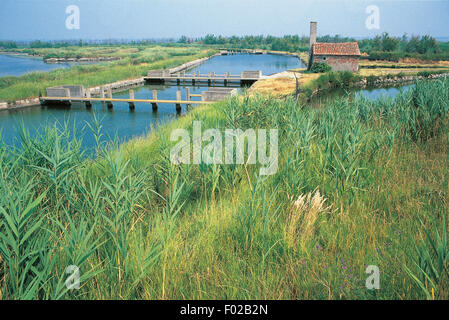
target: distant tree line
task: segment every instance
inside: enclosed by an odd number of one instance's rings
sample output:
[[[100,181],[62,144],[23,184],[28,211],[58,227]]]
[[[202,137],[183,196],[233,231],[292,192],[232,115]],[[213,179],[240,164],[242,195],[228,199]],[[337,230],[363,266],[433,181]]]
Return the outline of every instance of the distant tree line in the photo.
[[[212,45],[221,45],[225,47],[236,48],[261,49],[277,51],[300,52],[309,50],[309,46],[310,38],[305,36],[291,35],[286,35],[282,37],[269,36],[258,35],[260,36],[245,36],[241,37],[235,36],[230,37],[216,36],[210,33],[200,40],[202,43]],[[340,37],[339,35],[333,36],[325,35],[327,36],[318,37],[317,41],[322,42],[341,42],[354,41],[353,39]]]
[[[258,35],[238,36],[225,37],[220,35],[209,34],[201,38],[190,38],[183,36],[177,40],[173,39],[119,40],[115,39],[105,40],[95,40],[85,41],[81,40],[63,41],[43,41],[37,40],[25,45],[21,44],[20,47],[26,47],[31,49],[46,48],[60,48],[72,46],[111,46],[127,44],[137,46],[143,46],[157,43],[163,45],[173,46],[192,43],[231,49],[260,49],[277,51],[298,52],[305,52],[309,50],[309,37],[294,35],[286,35],[282,37]],[[390,36],[387,32],[373,38],[369,39],[358,40],[359,46],[362,52],[368,53],[369,59],[397,61],[404,58],[417,58],[431,60],[449,60],[449,43],[440,43],[434,38],[428,35],[422,36],[409,36],[405,34],[401,37]],[[357,41],[356,39],[348,37],[326,35],[318,37],[317,42],[344,42]],[[0,48],[7,49],[14,49],[20,46],[14,41],[0,41]]]
[[[288,35],[281,37],[258,35],[260,36],[234,36],[230,37],[216,36],[212,34],[208,34],[203,38],[199,40],[199,42],[207,45],[219,45],[225,48],[230,48],[261,49],[277,51],[287,51],[291,52],[308,51],[309,40],[305,37],[301,37],[297,35]]]
[[[370,39],[360,40],[359,43],[360,48],[363,52],[367,52],[369,55],[368,59],[377,60],[382,60],[397,61],[404,58],[417,58],[429,60],[449,60],[449,51],[441,49],[437,40],[429,35],[408,37],[406,34],[401,37],[392,37],[387,32]]]
[[[0,48],[7,49],[13,49],[17,48],[17,46],[16,42],[12,41],[0,41]]]
[[[408,37],[406,34],[401,37],[393,37],[386,33],[381,34],[372,39],[360,40],[359,45],[361,49],[367,52],[377,51],[392,52],[396,51],[397,52],[413,53],[426,54],[440,53],[440,50],[438,42],[436,39],[430,36],[426,35],[420,37],[418,36],[414,36]]]
[[[54,41],[47,41],[37,40],[29,42],[22,42],[18,43],[14,41],[0,41],[0,48],[8,49],[23,48],[39,49],[46,48],[61,48],[75,46],[83,47],[84,46],[106,46],[129,45],[142,45],[140,46],[148,45],[156,43],[165,44],[174,43],[177,41],[174,39],[162,39],[154,40],[150,39],[140,40],[128,40],[124,39],[120,40],[116,39],[96,40],[83,40],[78,40]]]
[[[419,58],[431,60],[449,60],[449,50],[441,50],[438,41],[434,38],[428,35],[422,36],[408,36],[396,37],[390,36],[387,32],[370,39],[358,40],[361,51],[368,53],[371,59],[376,59],[396,61],[402,58]],[[266,36],[245,36],[241,37],[235,36],[230,37],[216,36],[212,34],[208,34],[203,38],[198,40],[198,42],[209,45],[219,45],[224,48],[244,48],[253,49],[257,48],[267,50],[297,52],[305,51],[309,51],[309,37],[294,35],[287,35],[282,37]],[[317,42],[352,42],[357,40],[353,38],[347,37],[325,35],[317,38]]]

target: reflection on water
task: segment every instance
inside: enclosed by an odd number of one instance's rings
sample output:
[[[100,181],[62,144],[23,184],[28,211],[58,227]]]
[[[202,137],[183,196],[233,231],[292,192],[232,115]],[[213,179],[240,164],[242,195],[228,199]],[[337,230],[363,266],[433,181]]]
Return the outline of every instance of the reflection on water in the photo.
[[[83,137],[83,146],[87,148],[92,147],[96,141],[86,125],[87,121],[91,123],[95,114],[101,120],[103,139],[108,139],[116,135],[121,141],[125,141],[135,136],[140,136],[149,132],[152,126],[177,118],[175,105],[169,104],[159,104],[157,112],[153,112],[151,104],[141,103],[135,103],[135,110],[131,112],[127,103],[119,103],[115,102],[112,111],[101,103],[93,103],[92,108],[88,110],[83,104],[73,104],[71,108],[66,109],[60,108],[36,107],[10,111],[0,111],[0,127],[2,139],[6,144],[17,144],[19,127],[22,123],[32,134],[43,127],[57,123],[61,124],[68,122],[71,129],[75,128],[79,137]],[[205,73],[215,71],[218,75],[228,71],[232,74],[239,74],[245,70],[261,70],[266,75],[283,71],[287,69],[302,67],[303,65],[298,58],[290,56],[272,55],[254,55],[240,54],[242,55],[219,56],[212,58],[193,70]],[[152,90],[158,90],[158,99],[174,100],[176,96],[176,91],[181,90],[183,99],[185,99],[185,86],[176,86],[152,85],[134,89],[136,99],[152,99]],[[190,87],[192,93],[200,93],[207,90],[207,87]],[[128,98],[128,92],[113,94],[117,98]],[[184,114],[186,106],[182,105],[182,111]]]
[[[381,98],[393,98],[397,96],[400,92],[406,92],[410,90],[414,85],[407,85],[399,87],[381,88],[364,89],[356,92],[356,96],[361,96],[366,98],[370,100],[373,100]]]
[[[248,70],[261,70],[263,75],[269,75],[291,69],[295,68],[306,67],[297,57],[289,56],[267,54],[263,55],[243,54],[236,55],[220,56],[211,59],[193,70],[206,74],[214,71],[218,74],[223,74],[226,72],[231,72],[231,74],[239,74],[243,71]]]
[[[397,87],[381,88],[355,89],[351,89],[347,90],[343,89],[336,89],[329,92],[323,93],[322,95],[312,99],[311,104],[314,107],[321,107],[328,103],[329,101],[344,97],[349,97],[350,99],[359,98],[365,98],[369,100],[385,99],[394,98],[400,93],[409,91],[415,85],[411,84]]]
[[[93,135],[85,124],[92,123],[94,116],[101,120],[103,140],[108,140],[117,135],[120,140],[124,140],[145,134],[150,130],[151,126],[166,122],[177,117],[175,105],[169,104],[159,104],[157,112],[153,112],[151,103],[136,103],[134,112],[130,111],[128,103],[114,102],[113,109],[108,109],[106,105],[99,102],[94,102],[91,109],[87,109],[83,103],[74,103],[71,108],[51,107],[32,107],[18,110],[0,111],[0,123],[3,141],[8,144],[17,144],[18,130],[22,124],[31,132],[56,123],[61,125],[68,121],[70,128],[75,128],[78,135],[82,135],[84,147],[92,147],[95,142]],[[173,99],[178,89],[182,91],[182,98],[185,98],[185,86],[174,86],[152,85],[134,89],[136,99],[152,99],[152,90],[158,90],[158,99]],[[114,98],[128,98],[128,92],[113,94]],[[191,93],[199,93],[207,88],[190,87]],[[182,112],[186,112],[186,106],[182,105]]]

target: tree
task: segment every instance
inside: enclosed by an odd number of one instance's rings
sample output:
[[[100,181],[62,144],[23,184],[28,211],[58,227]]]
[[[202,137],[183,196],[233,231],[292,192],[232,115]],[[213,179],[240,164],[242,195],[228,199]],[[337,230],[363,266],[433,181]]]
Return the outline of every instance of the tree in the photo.
[[[3,41],[1,42],[0,43],[0,48],[10,49],[14,49],[18,47],[17,46],[16,42],[12,41]]]
[[[208,36],[207,34],[203,40],[203,43],[206,44],[216,44],[216,39],[215,35],[212,34],[208,34]]]
[[[39,40],[38,40],[31,42],[30,47],[31,48],[51,48],[52,46],[52,44],[48,42],[43,42]]]
[[[408,42],[405,49],[407,53],[416,53],[419,51],[420,43],[420,38],[417,36],[412,36]]]
[[[382,41],[382,47],[383,51],[385,51],[390,52],[395,50],[399,42],[399,40],[393,37],[390,37],[388,33],[386,32],[382,34],[382,38],[381,43]]]
[[[434,38],[430,36],[426,35],[421,38],[419,49],[419,53],[425,54],[426,53],[438,53],[439,51],[439,47],[438,43],[435,38]]]

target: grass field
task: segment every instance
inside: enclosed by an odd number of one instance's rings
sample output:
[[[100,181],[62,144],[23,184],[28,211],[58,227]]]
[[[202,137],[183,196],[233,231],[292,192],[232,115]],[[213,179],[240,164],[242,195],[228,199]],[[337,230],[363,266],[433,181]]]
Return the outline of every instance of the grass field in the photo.
[[[173,67],[195,59],[212,55],[214,51],[200,48],[201,47],[181,47],[155,46],[136,48],[125,46],[127,47],[108,47],[104,48],[92,47],[85,47],[81,49],[76,46],[74,50],[78,50],[82,56],[88,56],[92,55],[99,56],[112,56],[123,57],[118,61],[81,66],[76,66],[69,69],[60,69],[47,72],[38,72],[32,73],[19,77],[0,77],[0,101],[5,101],[12,102],[21,99],[36,97],[41,93],[45,93],[45,88],[57,85],[76,84],[88,87],[96,86],[117,81],[141,77],[146,74],[149,70]],[[57,49],[38,49],[38,52],[45,54]],[[57,48],[62,55],[64,51]]]
[[[82,299],[449,299],[448,272],[447,214],[449,210],[449,150],[448,119],[449,81],[449,79],[417,83],[416,87],[392,100],[377,101],[338,99],[322,109],[303,108],[290,99],[243,95],[211,106],[199,107],[178,120],[155,130],[148,136],[133,140],[120,147],[98,145],[96,157],[84,160],[79,141],[67,139],[68,133],[51,128],[39,138],[22,133],[22,149],[12,150],[0,145],[0,299]],[[173,129],[183,128],[191,130],[193,121],[201,121],[203,128],[279,129],[279,170],[272,176],[258,176],[259,165],[173,165],[169,159],[170,148],[175,144],[168,139]],[[70,291],[65,288],[66,268],[70,265],[79,266],[81,273],[81,289]],[[381,271],[380,290],[366,290],[366,265],[377,265]],[[100,134],[102,124],[94,123],[91,130]]]
[[[378,76],[395,75],[400,73],[410,75],[415,75],[419,72],[425,71],[436,72],[442,71],[449,72],[449,61],[430,62],[422,61],[417,61],[412,59],[404,60],[399,62],[377,61],[373,61],[361,59],[360,62],[358,75],[363,76]]]
[[[172,43],[162,43],[158,44],[144,44],[102,45],[86,45],[82,46],[74,45],[64,47],[44,48],[25,48],[6,49],[3,51],[8,52],[19,53],[46,58],[54,57],[57,58],[105,58],[109,57],[138,59],[141,58],[151,58],[159,53],[163,53],[166,51],[176,52],[181,55],[187,50],[195,51],[196,50],[201,50],[204,46],[191,44],[191,45]]]

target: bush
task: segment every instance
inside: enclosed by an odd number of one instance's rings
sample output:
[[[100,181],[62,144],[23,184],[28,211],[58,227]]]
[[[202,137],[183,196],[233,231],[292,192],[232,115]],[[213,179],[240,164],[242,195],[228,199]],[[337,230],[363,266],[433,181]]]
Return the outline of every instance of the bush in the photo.
[[[356,82],[361,80],[361,77],[356,75],[351,72],[347,71],[341,72],[328,72],[319,76],[318,78],[310,82],[309,88],[313,91],[317,89],[321,90],[326,89],[345,88]]]
[[[429,71],[421,71],[417,73],[417,76],[419,76],[427,78],[433,73]]]
[[[311,72],[316,73],[324,73],[329,72],[332,70],[331,66],[330,66],[326,63],[321,63],[317,62],[312,65]]]
[[[319,89],[324,89],[328,87],[330,82],[329,75],[330,74],[323,74],[317,79],[316,80],[316,84]]]
[[[371,75],[366,78],[367,80],[367,84],[370,85],[374,85],[379,78],[380,77],[373,75]]]
[[[353,82],[356,80],[357,80],[355,75],[352,72],[348,71],[342,71],[344,72],[339,72],[339,74],[341,82],[341,86],[344,87],[348,86]]]

